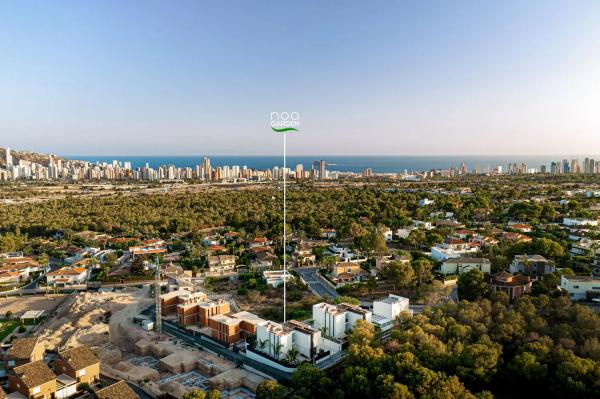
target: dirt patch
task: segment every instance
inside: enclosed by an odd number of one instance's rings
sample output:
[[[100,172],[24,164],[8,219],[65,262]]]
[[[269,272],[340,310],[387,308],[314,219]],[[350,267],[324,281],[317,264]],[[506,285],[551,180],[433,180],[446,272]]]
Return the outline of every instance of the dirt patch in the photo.
[[[39,311],[40,310],[44,310],[44,316],[49,316],[69,297],[66,295],[51,295],[47,296],[33,296],[11,297],[6,298],[0,297],[0,314],[4,316],[10,310],[15,316],[19,316],[29,310]]]

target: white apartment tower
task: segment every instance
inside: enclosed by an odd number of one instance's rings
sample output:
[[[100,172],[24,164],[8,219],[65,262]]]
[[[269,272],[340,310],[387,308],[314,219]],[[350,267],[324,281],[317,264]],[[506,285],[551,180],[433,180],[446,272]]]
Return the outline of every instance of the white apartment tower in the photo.
[[[5,158],[6,164],[7,167],[13,165],[13,162],[10,148],[7,147],[6,150],[6,154]]]

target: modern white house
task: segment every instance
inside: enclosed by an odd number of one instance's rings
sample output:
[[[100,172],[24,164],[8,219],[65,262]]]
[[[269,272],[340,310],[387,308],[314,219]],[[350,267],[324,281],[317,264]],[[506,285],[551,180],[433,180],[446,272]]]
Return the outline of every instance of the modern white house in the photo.
[[[598,220],[596,219],[573,218],[572,218],[563,218],[563,225],[564,225],[568,227],[589,227],[598,226]]]
[[[391,229],[387,228],[383,229],[384,238],[386,242],[388,242],[392,241],[393,237],[393,233]]]
[[[420,200],[419,199],[418,205],[421,207],[423,207],[434,204],[435,202],[434,200],[430,200],[430,199],[425,198]]]
[[[263,271],[263,276],[267,284],[275,288],[283,285],[285,279],[286,282],[290,280],[293,276],[288,272],[284,270],[276,270],[272,271]]]
[[[561,278],[561,289],[567,292],[572,300],[584,300],[588,298],[588,296],[593,297],[600,296],[600,278],[589,276],[563,276]]]
[[[409,226],[407,227],[399,228],[396,230],[396,234],[398,238],[404,239],[408,238],[410,234],[413,230],[417,229],[417,227],[413,226]]]
[[[284,325],[293,330],[293,346],[299,351],[300,355],[308,360],[312,360],[317,354],[319,348],[322,342],[321,331],[318,330],[305,323],[294,320],[290,320]]]
[[[432,222],[428,221],[413,220],[414,226],[418,228],[423,228],[427,230],[432,230],[434,227]]]
[[[338,339],[342,339],[346,337],[348,333],[352,331],[358,320],[364,320],[371,322],[372,316],[371,312],[354,305],[347,304],[331,305],[323,302],[313,305],[313,316],[314,328],[323,331],[324,335]]]
[[[292,349],[293,341],[293,330],[286,327],[282,324],[267,320],[256,325],[257,343],[257,349],[262,352],[276,359],[281,359]]]
[[[403,312],[411,312],[409,308],[409,299],[407,298],[391,294],[387,298],[373,302],[373,308],[372,323],[382,331],[387,331],[391,329],[394,320]]]
[[[322,302],[317,304],[313,305],[313,314],[314,328],[321,330],[327,336],[335,338],[344,338],[346,335],[346,331],[345,327],[346,323],[346,316],[345,311],[338,309],[338,306]]]
[[[435,261],[443,262],[449,259],[458,258],[478,252],[481,246],[478,243],[468,242],[458,239],[449,237],[443,242],[431,248],[431,256]]]
[[[388,298],[387,298],[373,302],[373,314],[379,315],[387,318],[392,320],[399,316],[401,312],[405,311],[409,311],[409,299],[398,295],[389,294]]]
[[[491,269],[491,263],[488,259],[482,258],[474,258],[466,257],[464,258],[454,258],[445,260],[440,267],[440,273],[447,274],[462,274],[467,272],[473,269],[477,269],[484,273],[490,273]]]

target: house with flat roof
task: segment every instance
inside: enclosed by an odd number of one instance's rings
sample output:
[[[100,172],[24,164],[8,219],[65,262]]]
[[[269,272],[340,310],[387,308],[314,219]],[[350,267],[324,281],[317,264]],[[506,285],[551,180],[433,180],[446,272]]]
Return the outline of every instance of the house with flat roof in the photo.
[[[375,320],[375,316],[379,316],[378,322],[386,325],[380,328],[384,331],[391,329],[391,322],[398,318],[402,312],[410,312],[409,305],[409,299],[407,298],[391,294],[387,298],[373,302],[373,320]],[[390,323],[385,323],[380,317],[390,321]],[[375,325],[379,324],[374,322]]]
[[[437,261],[443,262],[449,259],[464,257],[477,252],[480,250],[480,244],[473,242],[469,242],[453,237],[447,237],[443,242],[431,248],[431,257]]]
[[[509,272],[514,273],[522,273],[537,276],[542,276],[551,273],[555,271],[554,263],[540,255],[516,255],[509,267]]]
[[[358,320],[365,320],[371,323],[372,313],[369,311],[361,308],[361,307],[345,303],[334,305],[323,302],[313,305],[313,322],[314,328],[322,331],[325,335],[333,338],[342,339],[346,337],[348,333],[352,331]]]
[[[568,227],[593,227],[598,226],[598,220],[596,219],[574,218],[563,218],[563,225],[564,225]]]
[[[593,276],[586,275],[568,276],[562,275],[560,289],[567,292],[572,300],[588,300],[593,298],[600,297],[600,278]]]
[[[161,295],[160,297],[161,305],[161,311],[163,315],[173,314],[177,312],[177,305],[188,302],[193,298],[197,301],[202,301],[207,299],[207,295],[203,292],[199,291],[193,292],[187,289],[179,289],[177,290],[171,291]]]
[[[292,348],[293,342],[293,330],[282,324],[267,320],[257,325],[257,349],[262,352],[276,359],[280,359],[284,357]]]
[[[286,282],[290,280],[294,276],[285,270],[274,270],[270,271],[263,271],[263,276],[267,284],[273,287],[278,287],[283,285],[284,278]]]
[[[20,393],[29,399],[52,399],[57,389],[56,374],[41,360],[33,362],[29,363],[14,368],[13,373],[8,376],[10,391]]]
[[[240,329],[239,331],[240,335],[240,339],[244,339],[256,334],[257,329],[257,325],[265,320],[254,314],[246,311],[241,311],[231,315],[232,318],[240,320]]]
[[[305,323],[295,320],[290,320],[284,325],[293,331],[293,346],[299,351],[299,355],[308,361],[312,361],[317,354],[322,339],[320,331]]]
[[[211,329],[211,334],[213,338],[226,344],[230,345],[240,340],[240,328],[241,320],[225,315],[214,315],[209,318],[209,325]]]
[[[477,269],[484,273],[490,273],[491,269],[491,263],[488,259],[482,258],[477,258],[465,257],[463,258],[453,258],[445,260],[440,267],[440,272],[444,274],[462,274],[467,272],[473,269]]]
[[[230,313],[230,302],[221,299],[215,300],[196,300],[192,299],[192,300],[185,301],[177,305],[177,314],[179,323],[184,325],[197,324],[204,326],[209,326],[209,318],[215,315]]]

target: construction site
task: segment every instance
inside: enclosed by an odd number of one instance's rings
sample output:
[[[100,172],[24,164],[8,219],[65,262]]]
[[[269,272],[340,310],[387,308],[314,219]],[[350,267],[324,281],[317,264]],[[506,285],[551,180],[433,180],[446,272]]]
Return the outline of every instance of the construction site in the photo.
[[[142,288],[128,288],[115,292],[85,292],[71,295],[53,311],[47,322],[38,327],[36,334],[47,343],[47,350],[62,350],[83,345],[91,347],[98,355],[101,361],[101,373],[108,377],[134,383],[154,397],[168,394],[178,398],[193,390],[219,389],[222,398],[253,398],[257,387],[266,377],[239,367],[234,363],[206,350],[190,346],[183,341],[166,334],[159,334],[149,328],[142,328],[142,321],[146,321],[145,325],[151,324],[151,320],[140,315],[155,303],[149,285]]]

